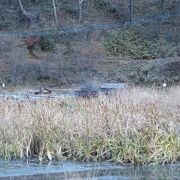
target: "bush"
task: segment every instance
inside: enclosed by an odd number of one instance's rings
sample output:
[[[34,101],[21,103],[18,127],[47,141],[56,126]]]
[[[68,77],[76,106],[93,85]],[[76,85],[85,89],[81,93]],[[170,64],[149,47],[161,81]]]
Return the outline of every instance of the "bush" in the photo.
[[[73,3],[72,5],[70,1],[62,0],[64,1],[61,1],[59,5],[59,9],[60,11],[64,11],[73,18],[77,18],[79,14],[79,10],[78,7],[74,7]]]
[[[105,12],[112,13],[116,13],[117,11],[115,7],[113,7],[112,2],[109,0],[95,0],[94,3],[94,4],[96,8],[97,9]]]
[[[137,59],[146,59],[162,57],[168,57],[175,56],[176,54],[176,50],[174,45],[161,36],[156,40],[154,41],[148,40],[144,38],[130,29],[129,29],[110,34],[104,41],[104,45],[107,51],[108,55],[116,56],[121,55]]]
[[[43,36],[40,37],[36,36],[32,36],[25,38],[25,40],[24,41],[26,46],[30,53],[30,54],[34,55],[34,51],[50,51],[54,50],[55,46],[55,43],[51,38]]]
[[[177,50],[175,44],[172,43],[167,41],[163,36],[159,36],[159,37],[156,41],[151,44],[152,45],[151,49],[152,47],[152,52],[155,58],[156,57],[164,57],[162,58],[168,57],[172,57],[176,55],[177,55]]]
[[[50,51],[54,50],[55,46],[55,44],[53,40],[47,37],[43,37],[43,35],[40,39],[39,45],[40,45],[42,51]]]

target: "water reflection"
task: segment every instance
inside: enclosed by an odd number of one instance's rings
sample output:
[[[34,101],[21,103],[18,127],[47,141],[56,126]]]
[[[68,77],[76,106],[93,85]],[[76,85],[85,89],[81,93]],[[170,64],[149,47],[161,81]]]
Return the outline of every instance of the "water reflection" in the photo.
[[[180,165],[157,166],[147,167],[142,167],[122,166],[113,164],[105,163],[78,163],[66,161],[61,161],[49,163],[38,163],[34,161],[30,162],[14,161],[0,161],[0,180],[42,180],[71,179],[92,179],[98,180],[131,179],[180,179]]]

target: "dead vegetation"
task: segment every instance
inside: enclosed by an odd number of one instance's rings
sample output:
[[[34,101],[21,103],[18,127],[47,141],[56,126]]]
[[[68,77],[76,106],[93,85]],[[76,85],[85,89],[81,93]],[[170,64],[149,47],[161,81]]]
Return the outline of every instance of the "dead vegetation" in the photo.
[[[168,90],[161,90],[136,88],[129,90],[124,90],[112,96],[101,96],[97,98],[87,99],[78,98],[74,99],[39,100],[31,102],[27,101],[22,102],[13,100],[5,100],[1,99],[0,104],[0,156],[4,158],[27,158],[37,155],[41,161],[47,159],[71,159],[81,161],[113,161],[123,163],[143,164],[164,163],[174,163],[180,160],[180,93],[180,87],[175,87]]]

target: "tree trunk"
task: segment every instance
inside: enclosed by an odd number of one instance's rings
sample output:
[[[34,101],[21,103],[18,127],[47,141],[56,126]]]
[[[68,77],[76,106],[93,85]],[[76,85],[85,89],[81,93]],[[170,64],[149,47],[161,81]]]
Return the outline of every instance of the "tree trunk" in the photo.
[[[129,0],[129,19],[131,25],[132,23],[132,0]]]
[[[21,10],[23,14],[27,19],[30,25],[31,24],[34,22],[33,18],[33,14],[30,13],[25,10],[22,4],[21,0],[18,0],[19,5]]]
[[[79,23],[81,24],[83,20],[83,6],[82,8],[83,4],[83,0],[79,0]]]
[[[57,12],[55,0],[52,0],[53,2],[54,15],[54,19],[56,27],[57,29],[58,25],[58,21]]]

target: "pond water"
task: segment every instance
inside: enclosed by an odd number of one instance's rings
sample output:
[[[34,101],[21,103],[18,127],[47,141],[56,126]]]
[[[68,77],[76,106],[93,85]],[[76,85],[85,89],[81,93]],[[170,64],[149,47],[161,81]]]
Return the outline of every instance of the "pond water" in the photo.
[[[30,162],[16,161],[6,161],[0,160],[0,180],[46,180],[70,179],[82,179],[105,180],[112,180],[121,179],[125,180],[132,179],[180,179],[180,165],[154,166],[144,167],[136,166],[138,167],[128,166],[124,166],[108,163],[81,163],[66,161],[61,161],[45,163]]]

